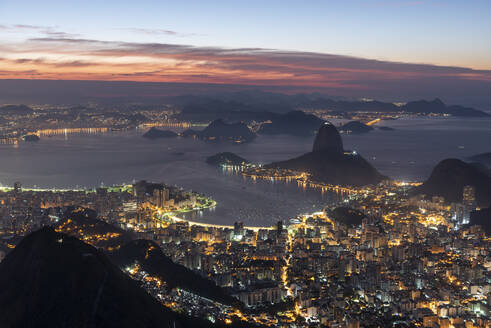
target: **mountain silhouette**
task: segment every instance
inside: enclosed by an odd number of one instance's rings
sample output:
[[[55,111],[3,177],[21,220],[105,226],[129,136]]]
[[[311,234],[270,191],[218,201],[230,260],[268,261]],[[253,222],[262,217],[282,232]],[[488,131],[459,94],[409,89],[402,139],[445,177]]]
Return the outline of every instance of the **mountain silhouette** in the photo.
[[[483,169],[476,165],[470,164],[457,159],[445,159],[438,163],[434,168],[429,178],[420,186],[414,189],[414,193],[419,194],[425,194],[429,196],[437,195],[442,196],[449,202],[461,202],[463,195],[463,187],[469,185],[475,187],[476,197],[477,203],[481,206],[487,206],[491,205],[491,178]]]
[[[307,172],[311,174],[311,179],[318,182],[343,185],[359,186],[378,183],[387,178],[382,175],[369,163],[361,156],[355,152],[344,152],[343,145],[341,137],[335,126],[327,122],[320,127],[315,139],[312,152],[307,153],[296,158],[284,161],[274,163],[264,166],[268,168],[288,169],[298,171]]]
[[[197,319],[191,319],[175,313],[167,309],[151,296],[134,281],[117,268],[101,251],[73,237],[56,232],[51,228],[45,227],[25,237],[14,250],[13,249],[0,264],[0,322],[2,327],[90,327],[208,327],[212,325]]]

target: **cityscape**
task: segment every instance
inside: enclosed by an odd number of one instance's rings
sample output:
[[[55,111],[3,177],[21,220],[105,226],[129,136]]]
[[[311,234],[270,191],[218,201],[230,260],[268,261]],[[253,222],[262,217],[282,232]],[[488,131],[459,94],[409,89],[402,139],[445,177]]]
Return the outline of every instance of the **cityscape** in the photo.
[[[490,4],[485,1],[465,4],[458,1],[354,1],[240,3],[213,1],[176,3],[168,1],[61,3],[49,0],[43,5],[27,1],[1,3],[0,42],[0,328],[31,327],[105,328],[110,327],[175,328],[208,327],[292,327],[370,328],[374,327],[491,328],[491,93]],[[473,34],[474,48],[468,47],[468,36]]]

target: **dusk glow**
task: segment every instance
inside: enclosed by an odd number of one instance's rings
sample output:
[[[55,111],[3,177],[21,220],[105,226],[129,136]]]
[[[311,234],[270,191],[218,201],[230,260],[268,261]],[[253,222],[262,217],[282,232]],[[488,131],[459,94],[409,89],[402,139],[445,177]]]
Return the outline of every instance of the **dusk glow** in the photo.
[[[491,328],[491,0],[40,0],[0,0],[0,328]]]
[[[342,5],[337,1],[311,2],[307,7],[296,1],[279,2],[271,1],[266,6],[253,2],[244,7],[218,1],[205,5],[199,2],[190,2],[186,4],[141,2],[136,7],[127,2],[81,5],[50,1],[40,6],[38,2],[1,2],[0,9],[2,17],[0,51],[0,77],[4,79],[45,79],[176,82],[317,87],[353,90],[352,93],[366,94],[394,84],[414,86],[429,80],[442,83],[469,87],[476,80],[489,85],[491,78],[490,20],[482,15],[491,11],[488,1],[475,1],[463,11],[460,1],[349,1]],[[429,44],[427,40],[435,33],[440,35]],[[245,12],[250,13],[247,24],[243,22]],[[26,16],[25,8],[31,8]]]

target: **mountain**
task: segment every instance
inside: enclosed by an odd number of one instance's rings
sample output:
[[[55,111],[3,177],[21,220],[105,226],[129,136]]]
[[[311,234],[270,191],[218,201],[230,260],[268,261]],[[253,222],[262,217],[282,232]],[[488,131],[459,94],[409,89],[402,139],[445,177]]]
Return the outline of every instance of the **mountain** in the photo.
[[[239,143],[244,142],[249,142],[253,140],[256,136],[248,127],[246,124],[240,122],[238,123],[227,123],[220,119],[219,119],[212,122],[203,130],[199,133],[200,138],[204,140],[211,141],[230,141]]]
[[[70,208],[63,214],[62,218],[55,227],[56,231],[68,234],[79,239],[82,239],[93,246],[110,252],[121,247],[124,244],[136,238],[135,237],[132,231],[127,231],[98,219],[96,211],[84,208],[73,208]],[[100,238],[100,236],[105,236],[105,238]]]
[[[323,152],[342,153],[344,150],[341,136],[340,135],[335,126],[329,123],[325,123],[319,128],[318,132],[314,141],[313,148],[312,152]]]
[[[22,140],[28,142],[36,142],[40,140],[39,136],[35,134],[29,134],[22,136]]]
[[[380,130],[385,131],[394,131],[395,129],[391,127],[386,126],[382,126],[377,128]]]
[[[367,216],[363,212],[347,207],[336,207],[336,208],[328,211],[328,216],[338,222],[351,227],[355,227],[361,225],[362,221]]]
[[[269,135],[276,134],[283,134],[301,136],[310,136],[315,134],[315,132],[325,121],[312,114],[307,114],[302,111],[292,111],[285,114],[279,114],[271,115],[270,123],[264,123],[258,131],[259,134],[265,134]]]
[[[288,169],[297,171],[308,172],[311,174],[311,179],[318,182],[342,185],[360,186],[371,184],[376,184],[387,178],[382,175],[361,156],[355,152],[344,152],[343,147],[342,140],[335,126],[327,122],[320,127],[315,140],[312,152],[307,153],[296,158],[280,162],[273,163],[265,166],[267,168]]]
[[[181,134],[182,137],[189,137],[198,138],[200,133],[199,131],[192,129],[185,129]]]
[[[152,127],[152,128],[142,135],[142,137],[149,139],[168,138],[178,137],[178,134],[172,131],[166,130],[160,130],[154,127]]]
[[[482,226],[487,235],[491,235],[491,207],[487,207],[489,208],[484,208],[477,211],[475,211],[471,212],[470,217],[470,224],[473,225],[478,225]]]
[[[240,166],[245,165],[250,163],[249,161],[233,153],[229,152],[222,152],[224,153],[219,153],[209,157],[207,157],[206,162],[206,163],[217,166],[229,165],[230,166]]]
[[[168,310],[145,291],[137,283],[122,272],[99,250],[75,238],[56,232],[50,228],[43,228],[24,238],[16,248],[10,252],[0,264],[0,315],[2,327],[69,327],[73,328],[92,327],[181,327],[204,327],[211,326],[198,319],[190,319]]]
[[[218,286],[212,281],[203,277],[183,266],[174,262],[164,254],[158,245],[152,241],[144,240],[135,240],[125,245],[111,256],[111,259],[121,267],[125,267],[134,264],[136,260],[145,271],[152,275],[159,276],[162,280],[166,282],[169,288],[179,287],[181,289],[187,290],[206,298],[228,305],[236,305],[241,304],[235,298],[226,294],[224,290]]]
[[[471,156],[470,158],[469,156],[469,160],[489,166],[491,166],[491,152],[487,152],[489,153],[483,153]]]
[[[0,114],[6,114],[23,115],[30,114],[34,112],[33,109],[25,105],[6,105],[0,107]]]
[[[449,202],[461,202],[464,186],[470,185],[475,187],[477,204],[481,206],[487,206],[491,205],[491,177],[478,166],[464,162],[458,159],[445,159],[436,165],[428,179],[420,186],[414,189],[413,193],[418,194],[425,194],[429,196],[437,195],[442,196]]]
[[[401,108],[404,112],[419,113],[424,113],[449,114],[454,116],[467,117],[486,117],[490,115],[479,110],[472,108],[454,105],[455,106],[448,106],[443,103],[440,99],[437,98],[432,101],[421,100],[409,102]]]
[[[369,132],[373,130],[374,128],[370,126],[364,124],[358,121],[351,121],[339,127],[339,131],[343,133],[347,133],[360,134]]]

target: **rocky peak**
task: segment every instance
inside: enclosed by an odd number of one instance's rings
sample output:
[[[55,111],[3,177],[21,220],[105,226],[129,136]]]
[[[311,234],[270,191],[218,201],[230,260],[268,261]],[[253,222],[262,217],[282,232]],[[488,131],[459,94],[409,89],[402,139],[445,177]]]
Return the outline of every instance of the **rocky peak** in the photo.
[[[334,125],[329,122],[325,122],[320,128],[315,139],[313,147],[313,152],[324,151],[339,153],[343,153],[343,145],[341,137],[338,131]]]

